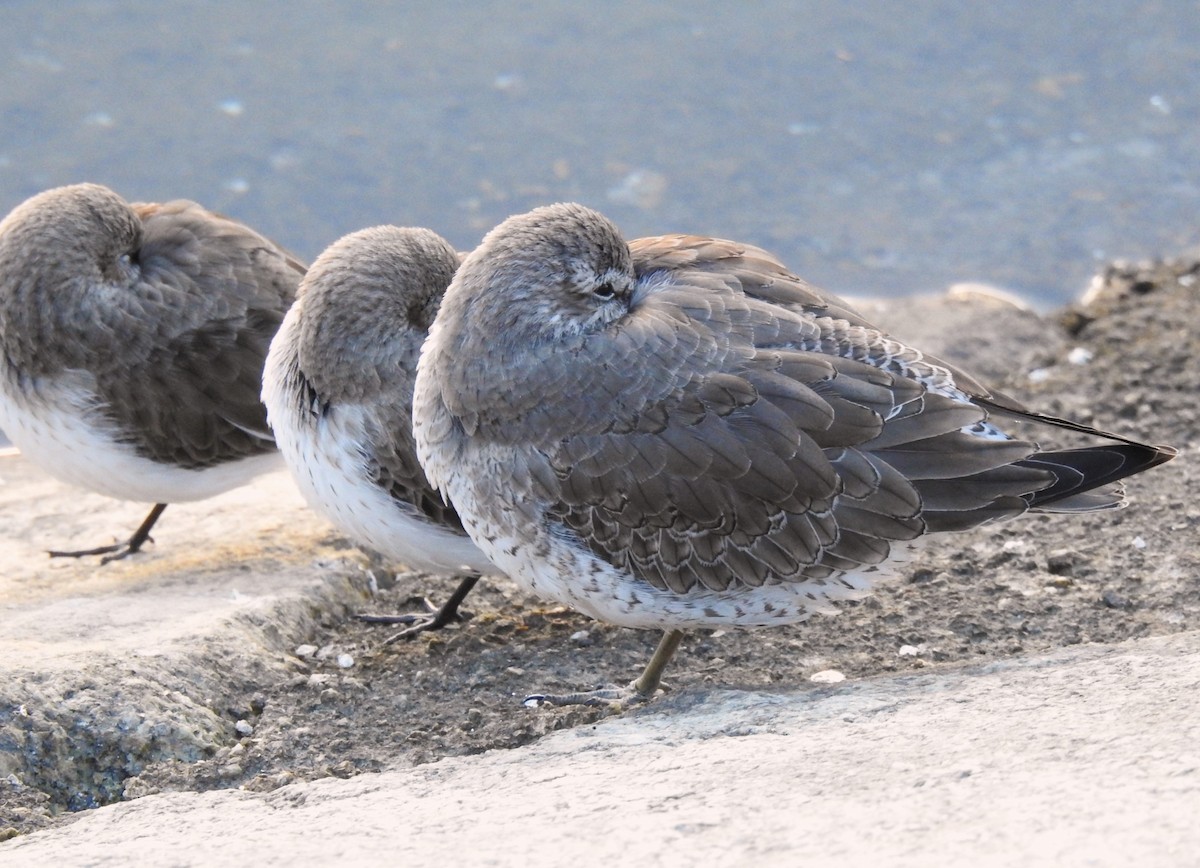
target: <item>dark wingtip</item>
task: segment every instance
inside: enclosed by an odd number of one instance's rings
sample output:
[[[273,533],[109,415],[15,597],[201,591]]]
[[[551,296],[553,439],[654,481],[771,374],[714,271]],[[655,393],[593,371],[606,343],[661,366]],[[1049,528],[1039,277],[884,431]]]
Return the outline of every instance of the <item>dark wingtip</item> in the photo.
[[[1160,444],[1148,447],[1160,454],[1155,461],[1147,466],[1155,466],[1170,460],[1178,456],[1179,452],[1177,448],[1167,445]]]
[[[1083,424],[1025,409],[1003,395],[972,396],[973,402],[985,408],[988,412],[1048,425],[1117,442],[1113,445],[1037,453],[1019,464],[1049,469],[1056,474],[1057,482],[1033,494],[1030,503],[1031,507],[1045,506],[1066,500],[1152,468],[1178,456],[1178,448],[1166,445],[1150,445],[1107,431]],[[1119,506],[1122,501],[1121,492],[1115,492],[1110,499],[1112,506]],[[1066,511],[1073,511],[1077,508],[1072,504],[1062,503]]]
[[[1033,494],[1030,501],[1031,508],[1046,507],[1056,504],[1064,511],[1086,511],[1104,506],[1090,500],[1080,499],[1078,504],[1065,502],[1071,499],[1142,472],[1172,459],[1178,454],[1178,450],[1168,446],[1154,446],[1128,441],[1119,444],[1035,453],[1020,464],[1051,470],[1057,479],[1053,484]],[[1122,493],[1114,490],[1111,506],[1118,506],[1123,499]]]

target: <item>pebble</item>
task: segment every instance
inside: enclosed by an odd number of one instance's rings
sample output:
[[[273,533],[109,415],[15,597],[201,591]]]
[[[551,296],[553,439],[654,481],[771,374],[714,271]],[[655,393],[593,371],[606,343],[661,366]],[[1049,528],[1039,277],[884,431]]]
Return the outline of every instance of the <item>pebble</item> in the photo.
[[[355,664],[355,660],[353,656],[347,653],[342,653],[337,656],[336,661],[338,667],[344,669],[352,668]]]
[[[1056,575],[1072,576],[1074,573],[1076,562],[1076,557],[1074,553],[1068,550],[1060,550],[1050,553],[1047,559],[1047,571]]]
[[[249,722],[244,719],[239,719],[235,725],[235,729],[241,736],[249,736],[253,734],[254,728]]]
[[[841,671],[830,669],[817,672],[808,677],[811,682],[823,684],[834,684],[839,683],[845,680],[845,676]]]
[[[913,584],[928,584],[932,586],[943,585],[950,579],[949,574],[943,571],[936,571],[926,568],[919,568],[909,576],[908,581]]]
[[[329,768],[329,771],[332,776],[343,779],[347,779],[353,776],[356,770],[353,762],[349,760],[344,760]]]
[[[1128,609],[1132,608],[1132,603],[1128,598],[1112,590],[1108,590],[1103,593],[1101,599],[1104,605],[1109,608],[1116,609]]]
[[[294,652],[295,656],[306,659],[312,657],[317,653],[318,649],[316,646],[309,644],[303,644],[296,647]]]
[[[591,634],[586,630],[581,630],[572,634],[569,638],[572,643],[582,646],[590,646],[592,643]]]

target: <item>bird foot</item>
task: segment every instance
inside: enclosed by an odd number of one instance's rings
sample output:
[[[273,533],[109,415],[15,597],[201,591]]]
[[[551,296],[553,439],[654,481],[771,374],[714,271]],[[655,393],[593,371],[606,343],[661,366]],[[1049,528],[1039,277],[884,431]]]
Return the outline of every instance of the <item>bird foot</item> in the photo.
[[[160,503],[154,506],[137,530],[127,540],[87,550],[71,551],[48,551],[49,557],[65,557],[78,558],[97,555],[104,555],[100,560],[100,566],[138,553],[147,541],[154,542],[149,532],[168,505]]]
[[[140,552],[143,542],[148,541],[153,542],[152,537],[147,537],[143,540],[137,540],[133,538],[108,545],[85,550],[70,551],[50,550],[46,553],[53,558],[80,558],[98,555],[104,555],[99,560],[100,565],[119,560]]]
[[[649,701],[657,694],[657,689],[648,694],[639,691],[636,681],[624,686],[610,685],[593,690],[562,694],[529,694],[521,701],[525,707],[564,706],[582,705],[592,707],[606,705],[610,706],[615,710],[623,710],[629,707]],[[665,693],[670,688],[662,684],[660,689]]]
[[[649,700],[658,694],[658,690],[669,691],[669,687],[661,682],[662,671],[678,647],[683,637],[682,631],[676,629],[665,632],[649,662],[639,677],[625,687],[611,685],[597,690],[560,695],[548,694],[532,694],[525,697],[522,704],[528,707],[579,705],[592,706],[608,704],[618,711]]]
[[[461,611],[456,606],[451,609],[444,605],[440,608],[434,606],[428,599],[423,599],[427,611],[423,613],[410,613],[393,615],[355,614],[355,618],[366,623],[391,625],[402,624],[409,626],[384,640],[383,645],[389,645],[404,639],[410,639],[422,633],[441,629],[451,623],[463,622],[473,617],[469,612]]]
[[[453,622],[465,621],[471,617],[469,613],[460,611],[460,605],[481,577],[477,574],[467,574],[462,580],[457,588],[440,608],[435,608],[427,598],[423,601],[427,609],[426,613],[415,613],[391,616],[369,615],[355,615],[357,619],[370,623],[397,624],[410,624],[408,628],[393,635],[384,641],[383,645],[390,645],[400,640],[412,638],[421,633],[440,629]]]

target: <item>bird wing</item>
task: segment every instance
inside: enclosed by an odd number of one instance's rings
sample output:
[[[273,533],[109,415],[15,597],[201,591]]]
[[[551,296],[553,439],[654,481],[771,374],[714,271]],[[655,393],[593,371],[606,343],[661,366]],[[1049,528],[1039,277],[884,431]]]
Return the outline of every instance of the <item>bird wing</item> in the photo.
[[[384,489],[402,509],[416,511],[430,521],[454,531],[464,532],[461,520],[452,505],[448,504],[429,482],[417,459],[412,427],[412,403],[411,371],[404,371],[402,391],[389,390],[383,400],[372,401],[370,406],[363,406],[363,440],[360,446],[368,478],[373,483]]]
[[[993,468],[986,476],[936,481],[920,477],[929,471],[914,466],[915,456],[892,454],[892,462],[915,482],[924,504],[923,515],[929,530],[957,530],[972,527],[991,512],[1001,518],[1019,507],[1011,498],[1020,496],[1031,510],[1047,512],[1070,512],[1123,507],[1124,489],[1113,483],[1171,459],[1178,453],[1170,447],[1144,444],[1107,431],[1030,410],[1012,397],[986,386],[957,367],[896,340],[854,311],[845,301],[794,276],[769,253],[750,245],[695,236],[676,235],[642,239],[631,244],[639,270],[645,273],[658,269],[687,268],[691,276],[700,271],[708,281],[718,280],[732,290],[815,318],[823,327],[817,350],[831,355],[855,359],[920,382],[932,392],[980,407],[991,421],[974,423],[970,433],[978,438],[1014,439],[996,427],[995,419],[1013,419],[1066,430],[1114,443],[1043,452],[1005,468]],[[1039,487],[1047,472],[1054,482]],[[870,448],[879,450],[885,441],[877,440]]]
[[[529,385],[542,399],[508,435],[536,444],[516,471],[561,523],[597,554],[657,587],[678,593],[789,581],[837,579],[836,573],[882,562],[894,541],[912,539],[926,530],[920,482],[975,477],[977,490],[967,508],[978,521],[1027,508],[1019,495],[1050,485],[1054,478],[1045,470],[1011,467],[1035,450],[1028,442],[973,436],[962,429],[982,423],[984,410],[953,395],[940,393],[898,365],[875,365],[870,355],[887,350],[886,339],[846,308],[790,276],[766,253],[726,242],[677,235],[657,246],[648,240],[633,245],[639,285],[628,314],[601,331],[580,337],[531,367]],[[838,341],[860,344],[851,352],[830,352]]]
[[[187,201],[132,206],[143,222],[142,244],[131,256],[136,272],[121,307],[122,318],[112,324],[129,351],[122,355],[133,362],[97,370],[97,390],[109,414],[140,453],[152,459],[197,469],[273,449],[260,396],[263,365],[271,340],[294,297],[305,268],[294,256],[240,223],[217,215]]]

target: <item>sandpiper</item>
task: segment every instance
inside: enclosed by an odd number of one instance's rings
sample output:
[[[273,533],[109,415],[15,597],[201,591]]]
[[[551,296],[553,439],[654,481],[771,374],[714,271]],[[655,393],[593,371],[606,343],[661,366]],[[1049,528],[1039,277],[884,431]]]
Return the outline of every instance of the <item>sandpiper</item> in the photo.
[[[130,204],[102,185],[82,184],[48,190],[18,205],[0,224],[0,427],[28,458],[59,479],[111,497],[155,504],[140,528],[126,541],[81,551],[51,551],[52,556],[104,555],[101,564],[138,552],[167,503],[204,499],[242,484],[279,462],[259,397],[263,365],[270,341],[292,300],[305,267],[284,250],[242,224],[187,201]]]
[[[467,536],[456,513],[429,484],[417,460],[412,437],[412,395],[417,361],[429,327],[460,259],[450,244],[429,230],[381,226],[353,232],[332,244],[313,263],[271,347],[264,374],[263,397],[276,441],[297,484],[310,506],[355,540],[395,560],[422,571],[464,576],[459,588],[441,608],[427,615],[373,616],[372,621],[413,625],[387,641],[443,626],[455,618],[459,605],[483,572],[495,570]]]
[[[413,408],[417,454],[431,482],[450,497],[474,543],[509,577],[535,592],[617,625],[667,631],[643,674],[627,687],[580,694],[529,697],[531,702],[586,702],[648,698],[655,690],[685,628],[761,627],[801,621],[841,600],[860,597],[908,555],[923,534],[967,528],[1031,511],[1086,512],[1122,506],[1125,494],[1116,481],[1171,459],[1174,449],[1147,445],[1035,412],[874,327],[842,300],[806,284],[761,248],[712,238],[675,235],[627,241],[607,218],[581,205],[558,204],[506,219],[463,261],[443,300],[418,365]],[[1016,419],[1063,427],[1111,443],[1051,452],[1004,432],[1004,423]]]

